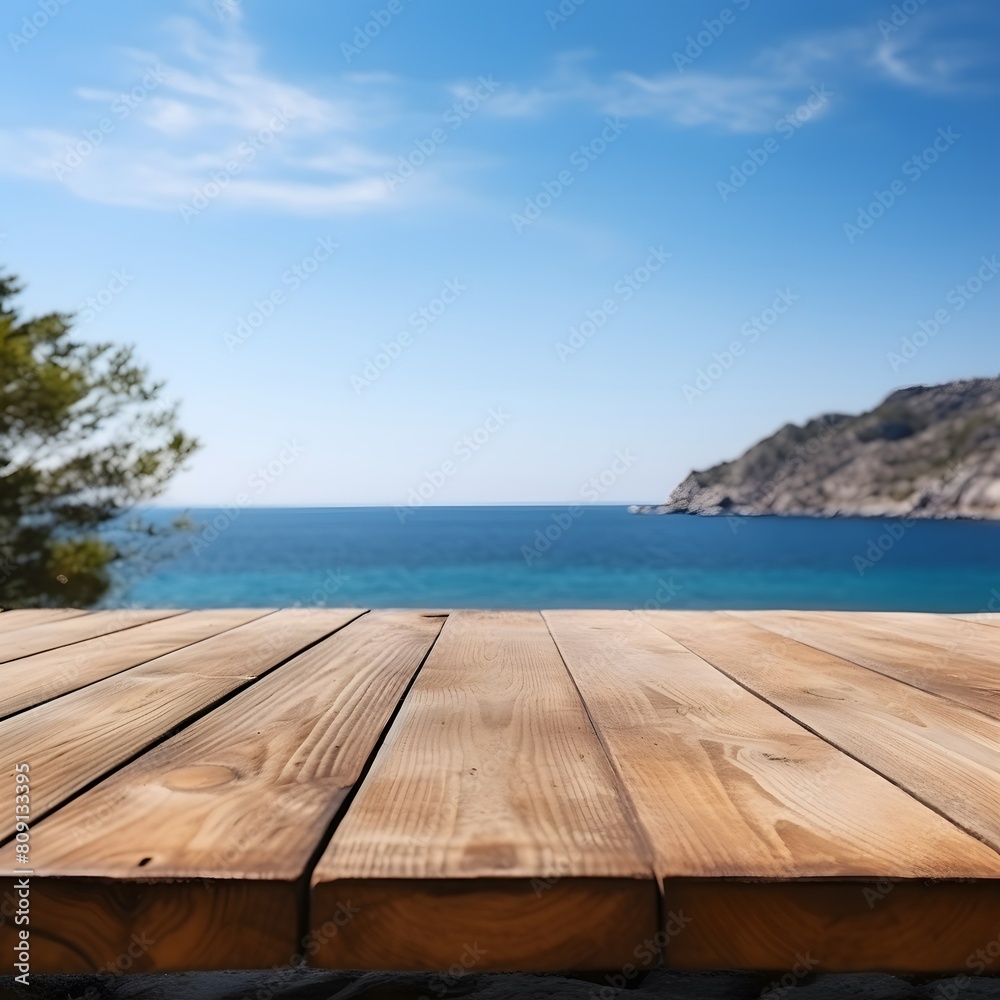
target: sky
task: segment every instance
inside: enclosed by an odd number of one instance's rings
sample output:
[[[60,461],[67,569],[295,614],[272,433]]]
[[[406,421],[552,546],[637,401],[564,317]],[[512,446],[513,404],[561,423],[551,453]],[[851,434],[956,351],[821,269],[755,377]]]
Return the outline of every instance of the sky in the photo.
[[[28,284],[19,304],[25,314],[75,310],[81,338],[133,344],[203,447],[161,500],[169,505],[293,505],[658,502],[689,472],[737,455],[788,421],[869,408],[899,386],[997,374],[1000,297],[997,181],[1000,11],[992,0],[808,3],[797,0],[504,0],[288,0],[154,0],[126,5],[100,0],[7,0],[0,16],[0,83],[8,95],[0,127],[0,264]]]

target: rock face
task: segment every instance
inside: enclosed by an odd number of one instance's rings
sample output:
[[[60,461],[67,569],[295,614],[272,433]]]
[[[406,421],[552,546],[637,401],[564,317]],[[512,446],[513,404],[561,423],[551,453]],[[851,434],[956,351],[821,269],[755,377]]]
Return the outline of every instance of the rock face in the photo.
[[[789,424],[748,450],[741,458],[689,475],[662,506],[632,508],[641,513],[735,514],[740,515],[871,516],[1000,519],[1000,377],[898,390],[872,411],[856,416],[831,413],[800,426]]]

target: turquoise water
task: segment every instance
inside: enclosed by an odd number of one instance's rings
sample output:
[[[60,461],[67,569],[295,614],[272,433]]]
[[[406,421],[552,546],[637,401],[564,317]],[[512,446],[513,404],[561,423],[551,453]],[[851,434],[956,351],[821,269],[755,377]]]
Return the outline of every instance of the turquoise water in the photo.
[[[317,606],[529,608],[533,607],[804,608],[963,611],[1000,610],[1000,523],[887,521],[863,519],[708,518],[634,515],[619,507],[578,508],[509,506],[406,509],[402,521],[395,508],[363,508],[190,510],[202,527],[189,550],[118,592],[112,603],[199,608],[235,606]],[[157,511],[157,519],[179,513]]]

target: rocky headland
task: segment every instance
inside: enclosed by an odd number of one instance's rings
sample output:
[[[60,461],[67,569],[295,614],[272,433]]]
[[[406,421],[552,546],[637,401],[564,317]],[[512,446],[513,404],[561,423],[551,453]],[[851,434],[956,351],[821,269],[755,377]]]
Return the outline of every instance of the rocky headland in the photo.
[[[861,415],[827,414],[801,425],[789,424],[747,450],[740,458],[691,474],[675,488],[664,504],[631,508],[636,513],[660,513],[811,516],[820,517],[847,516],[1000,519],[1000,378],[983,378],[899,389],[872,410]]]

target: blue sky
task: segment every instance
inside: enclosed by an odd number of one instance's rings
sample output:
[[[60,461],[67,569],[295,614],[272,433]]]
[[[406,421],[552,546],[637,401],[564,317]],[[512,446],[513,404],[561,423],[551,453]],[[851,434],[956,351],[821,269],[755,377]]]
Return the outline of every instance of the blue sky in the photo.
[[[77,309],[82,337],[130,342],[182,405],[182,422],[205,446],[164,500],[176,504],[297,504],[658,501],[691,469],[732,457],[788,420],[870,407],[895,386],[997,373],[997,188],[998,9],[982,2],[802,4],[801,0],[484,2],[194,0],[126,5],[75,0],[10,0],[3,8],[0,71],[8,100],[0,133],[0,261],[28,282],[24,310]]]

